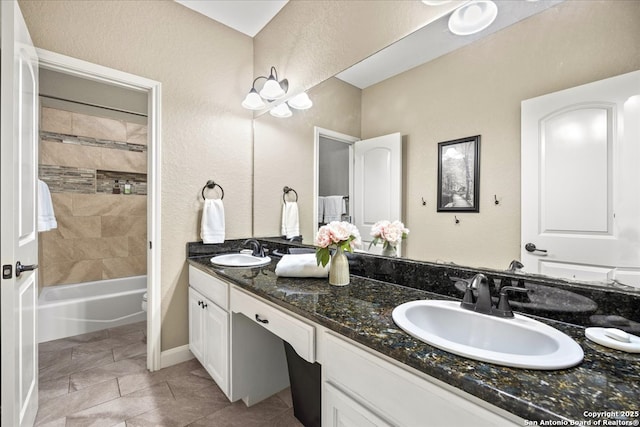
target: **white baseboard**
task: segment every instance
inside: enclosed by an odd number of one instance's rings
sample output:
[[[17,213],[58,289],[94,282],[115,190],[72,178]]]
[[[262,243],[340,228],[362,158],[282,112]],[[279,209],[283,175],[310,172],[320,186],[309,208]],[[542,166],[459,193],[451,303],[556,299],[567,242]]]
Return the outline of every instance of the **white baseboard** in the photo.
[[[161,360],[161,369],[181,363],[189,360],[194,358],[193,354],[190,352],[188,344],[181,346],[177,347],[164,351],[162,351],[160,356]]]

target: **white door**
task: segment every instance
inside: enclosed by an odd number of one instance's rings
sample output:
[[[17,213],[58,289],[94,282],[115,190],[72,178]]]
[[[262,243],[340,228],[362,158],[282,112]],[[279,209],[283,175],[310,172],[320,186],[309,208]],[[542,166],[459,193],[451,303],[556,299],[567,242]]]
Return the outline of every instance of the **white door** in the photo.
[[[354,192],[353,201],[354,223],[360,232],[363,243],[362,249],[369,250],[369,245],[372,240],[370,234],[372,226],[379,220],[402,220],[402,144],[400,132],[387,135],[355,142],[354,147]],[[383,245],[371,246],[370,252],[381,253]]]
[[[614,279],[624,283],[640,286],[640,158],[640,71],[638,71],[550,94],[522,102],[522,187],[521,258],[526,271],[579,280],[604,281]]]
[[[37,273],[31,269],[18,274],[16,263],[32,268],[37,267],[36,193],[37,163],[37,96],[38,92],[37,57],[17,3],[13,1],[0,1],[2,41],[1,52],[1,110],[0,114],[1,142],[0,160],[1,172],[1,241],[0,248],[3,274],[1,283],[2,391],[2,426],[32,426],[37,412],[38,393],[37,322]]]

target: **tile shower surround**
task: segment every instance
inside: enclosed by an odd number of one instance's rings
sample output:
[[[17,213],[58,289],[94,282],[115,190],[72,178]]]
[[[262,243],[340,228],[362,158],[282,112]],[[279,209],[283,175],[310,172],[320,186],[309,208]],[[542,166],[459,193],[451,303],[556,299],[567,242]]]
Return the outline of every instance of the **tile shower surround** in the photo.
[[[40,242],[40,283],[44,286],[102,280],[146,274],[146,173],[147,140],[146,126],[49,108],[42,108],[39,177],[49,185],[58,225],[57,229],[39,234]],[[128,180],[134,184],[134,195],[110,194],[115,179]]]

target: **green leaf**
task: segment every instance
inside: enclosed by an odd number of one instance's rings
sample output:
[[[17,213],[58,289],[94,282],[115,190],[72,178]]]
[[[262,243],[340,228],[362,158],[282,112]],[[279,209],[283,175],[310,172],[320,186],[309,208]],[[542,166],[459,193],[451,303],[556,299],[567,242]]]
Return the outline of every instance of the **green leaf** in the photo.
[[[330,259],[330,252],[328,248],[317,248],[316,251],[316,257],[317,265],[323,264],[322,265],[323,267],[326,266]]]

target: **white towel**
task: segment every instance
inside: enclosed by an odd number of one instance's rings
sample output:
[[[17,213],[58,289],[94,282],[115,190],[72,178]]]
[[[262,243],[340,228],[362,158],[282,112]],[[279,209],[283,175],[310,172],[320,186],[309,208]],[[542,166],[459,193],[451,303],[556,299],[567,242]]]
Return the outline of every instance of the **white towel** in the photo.
[[[42,232],[57,228],[57,223],[54,212],[50,191],[46,183],[39,179],[38,182],[38,204],[37,208],[38,214],[38,231]]]
[[[317,208],[318,216],[318,223],[324,223],[324,212],[325,208],[324,207],[325,201],[325,197],[319,195],[318,200]]]
[[[204,202],[201,227],[201,237],[204,244],[223,243],[225,239],[225,220],[224,207],[221,199],[206,199]]]
[[[343,196],[326,196],[324,204],[324,222],[329,223],[333,221],[341,221],[344,210],[344,200]]]
[[[281,234],[285,236],[288,239],[295,237],[300,235],[299,220],[298,206],[297,202],[287,202],[285,201],[283,205],[282,213]]]
[[[276,275],[282,277],[306,277],[323,278],[328,276],[330,263],[323,267],[317,264],[315,252],[310,254],[306,254],[284,255],[281,260],[277,263],[275,270]]]

